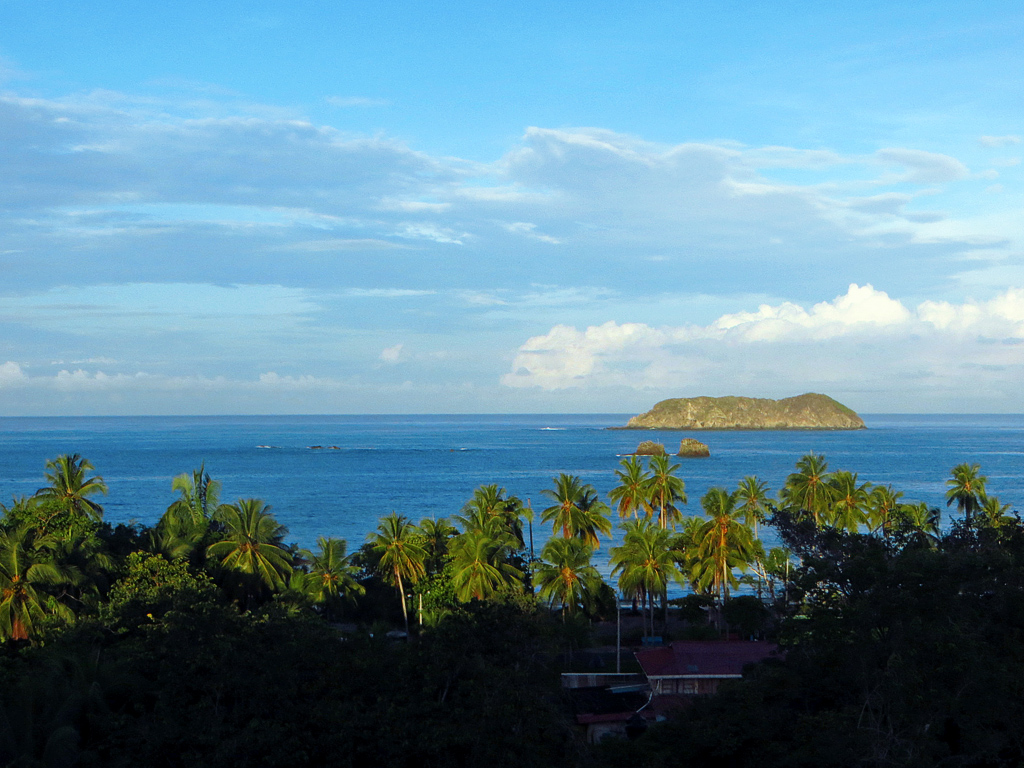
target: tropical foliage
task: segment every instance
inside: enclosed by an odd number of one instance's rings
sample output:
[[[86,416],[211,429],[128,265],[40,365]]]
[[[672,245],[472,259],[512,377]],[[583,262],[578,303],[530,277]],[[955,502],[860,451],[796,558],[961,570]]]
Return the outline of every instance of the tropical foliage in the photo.
[[[686,504],[688,500],[685,491],[685,483],[675,475],[681,464],[671,464],[667,454],[652,456],[650,462],[651,477],[650,484],[650,506],[658,511],[659,524],[663,529],[670,526],[674,528],[681,518],[681,514],[677,504]]]
[[[726,632],[785,640],[786,656],[670,718],[637,741],[591,749],[573,734],[571,719],[558,708],[557,675],[596,631],[608,642],[609,588],[592,560],[601,537],[612,536],[611,510],[594,487],[572,473],[555,476],[543,518],[554,534],[530,563],[522,524],[531,509],[498,484],[481,485],[451,517],[411,523],[403,514],[387,514],[354,554],[343,539],[320,537],[311,551],[286,542],[287,531],[260,499],[219,504],[220,485],[203,467],[173,479],[174,500],[155,526],[106,524],[96,499],[107,487],[82,456],[64,455],[46,463],[47,487],[0,510],[0,765],[270,765],[376,761],[399,765],[838,765],[1014,765],[1024,761],[1020,691],[1024,665],[1014,643],[1024,632],[1024,526],[1014,509],[992,494],[978,464],[958,464],[947,483],[946,502],[961,513],[944,526],[938,508],[844,470],[830,471],[824,457],[811,453],[799,460],[773,504],[766,481],[745,476],[734,492],[714,487],[701,497],[701,515],[679,516],[686,491],[670,459],[624,459],[605,480],[620,521],[607,565],[621,595],[636,600],[644,635],[654,635],[660,607],[663,636],[723,637]],[[412,643],[389,643],[388,634],[401,620]],[[409,592],[421,618],[414,637],[409,631]],[[673,583],[692,595],[668,601]]]
[[[269,513],[270,507],[258,499],[240,499],[236,504],[219,506],[215,517],[226,529],[221,540],[209,546],[206,551],[207,557],[219,563],[236,595],[248,605],[267,591],[273,592],[284,588],[293,568],[292,554],[281,545],[288,530]]]
[[[551,523],[555,534],[560,532],[565,539],[576,537],[582,539],[595,549],[600,547],[599,534],[611,536],[610,508],[600,500],[595,489],[590,484],[584,484],[578,476],[563,473],[553,479],[555,489],[545,489],[541,492],[555,503],[542,512],[542,521]]]
[[[425,561],[427,553],[421,543],[418,532],[405,516],[393,512],[381,519],[376,532],[370,534],[369,541],[379,558],[377,568],[398,589],[406,633],[409,633],[409,626],[404,584],[413,584],[425,575]]]
[[[108,490],[101,476],[86,477],[94,468],[92,464],[78,454],[65,454],[46,462],[45,476],[50,484],[41,488],[35,493],[34,500],[42,503],[51,502],[56,509],[68,512],[78,516],[86,516],[97,521],[102,520],[103,507],[89,497],[98,494],[106,494]]]
[[[600,573],[591,564],[592,549],[587,543],[578,539],[566,539],[552,538],[543,548],[540,562],[536,565],[535,574],[540,597],[548,601],[550,605],[558,605],[564,617],[565,613],[573,614],[592,605],[601,581]]]

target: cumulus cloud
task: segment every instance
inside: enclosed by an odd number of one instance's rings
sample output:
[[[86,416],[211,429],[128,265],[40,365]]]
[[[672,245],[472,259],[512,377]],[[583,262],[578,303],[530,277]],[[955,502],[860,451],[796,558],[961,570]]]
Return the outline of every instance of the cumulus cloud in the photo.
[[[19,364],[10,360],[0,365],[0,388],[19,386],[27,383],[28,379]]]
[[[676,393],[721,394],[741,392],[782,393],[837,387],[894,396],[907,388],[923,396],[936,390],[948,396],[995,387],[1009,388],[1024,368],[1024,289],[1009,289],[989,301],[960,303],[925,301],[913,309],[869,285],[851,285],[844,295],[806,307],[789,302],[721,316],[711,324],[657,327],[642,324],[609,322],[582,330],[566,325],[555,326],[546,334],[529,339],[520,348],[502,384],[512,387],[538,387],[550,390],[578,387],[675,388]]]

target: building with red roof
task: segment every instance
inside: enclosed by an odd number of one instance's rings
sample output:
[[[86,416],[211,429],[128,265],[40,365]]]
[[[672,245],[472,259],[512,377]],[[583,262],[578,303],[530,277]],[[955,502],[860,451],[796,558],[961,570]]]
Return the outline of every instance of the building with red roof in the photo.
[[[773,643],[750,641],[676,641],[667,646],[636,651],[635,655],[645,675],[654,696],[691,696],[712,694],[716,692],[721,680],[740,679],[745,666],[779,655],[778,646]]]

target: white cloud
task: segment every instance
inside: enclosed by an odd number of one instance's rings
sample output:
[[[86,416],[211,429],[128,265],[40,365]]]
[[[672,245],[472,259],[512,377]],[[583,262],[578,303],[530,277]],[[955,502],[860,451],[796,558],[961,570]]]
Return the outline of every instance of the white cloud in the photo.
[[[503,225],[510,232],[522,235],[539,241],[551,244],[561,244],[559,239],[537,232],[537,225],[533,223],[523,222],[516,222]]]
[[[393,346],[383,349],[378,358],[385,363],[394,364],[399,362],[400,360],[403,348],[403,344],[400,343]]]
[[[388,106],[392,103],[388,99],[361,97],[349,97],[329,96],[324,99],[330,105],[343,108],[359,107],[363,108]]]
[[[296,242],[281,246],[279,250],[318,252],[316,253],[329,252],[364,251],[404,249],[404,245],[379,239],[367,238],[333,238],[335,239],[309,240]]]
[[[432,290],[404,289],[392,288],[368,289],[352,288],[346,291],[345,295],[356,298],[396,298],[415,297],[431,295],[437,293]]]
[[[813,390],[871,392],[875,401],[938,397],[965,397],[994,389],[1015,392],[1018,406],[1023,405],[1016,382],[1024,370],[1024,289],[1010,289],[985,302],[923,302],[913,310],[871,286],[851,285],[846,294],[807,309],[795,303],[761,306],[758,310],[724,315],[708,325],[652,327],[646,324],[609,322],[581,330],[561,324],[523,343],[502,383],[511,387],[536,387],[547,389],[618,387],[668,389],[677,396],[705,394],[748,394],[781,395]]]
[[[978,141],[983,147],[996,148],[1012,145],[1020,144],[1022,140],[1020,136],[1014,135],[992,136],[988,135],[984,135],[979,137]]]
[[[258,380],[260,386],[278,389],[314,389],[332,386],[334,382],[308,375],[304,375],[296,377],[291,375],[281,376],[274,372],[267,372],[259,375]]]
[[[23,371],[19,363],[8,361],[0,365],[0,389],[8,387],[20,386],[28,383],[28,378]]]
[[[444,244],[450,244],[463,245],[463,239],[467,237],[467,233],[458,234],[452,230],[429,224],[407,223],[402,224],[394,234],[397,236],[414,240],[426,240]]]
[[[970,172],[961,162],[947,155],[910,149],[895,148],[879,150],[874,156],[883,164],[902,166],[907,169],[899,180],[925,184],[951,182],[967,178]]]

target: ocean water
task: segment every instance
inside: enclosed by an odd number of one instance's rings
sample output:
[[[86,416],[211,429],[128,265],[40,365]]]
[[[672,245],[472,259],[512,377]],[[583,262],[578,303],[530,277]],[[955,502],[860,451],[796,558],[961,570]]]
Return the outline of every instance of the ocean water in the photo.
[[[607,498],[621,454],[630,453],[642,439],[655,439],[675,451],[682,437],[694,436],[710,445],[710,459],[678,459],[689,500],[684,514],[700,514],[700,497],[712,486],[733,489],[743,476],[756,475],[777,491],[800,457],[811,451],[825,455],[831,468],[858,472],[862,481],[892,485],[909,499],[941,506],[948,521],[944,498],[949,469],[961,462],[980,463],[991,493],[1018,509],[1024,498],[1024,415],[866,415],[867,430],[852,432],[813,431],[656,432],[608,430],[627,421],[628,414],[598,415],[0,418],[0,500],[31,494],[45,483],[44,462],[62,453],[80,453],[91,461],[109,487],[109,496],[99,499],[108,521],[154,524],[173,499],[171,479],[202,464],[223,485],[222,502],[251,497],[263,499],[290,532],[288,540],[312,547],[318,535],[346,538],[352,550],[361,545],[380,517],[394,510],[414,520],[453,515],[481,484],[496,483],[531,503],[538,513],[532,530],[537,551],[552,533],[538,514],[548,503],[542,492],[559,472],[578,474]],[[609,542],[603,542],[594,562],[606,575]]]

